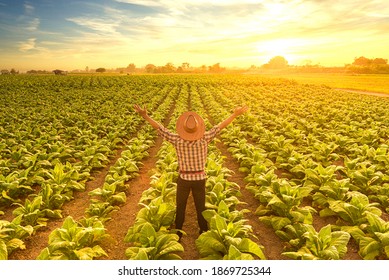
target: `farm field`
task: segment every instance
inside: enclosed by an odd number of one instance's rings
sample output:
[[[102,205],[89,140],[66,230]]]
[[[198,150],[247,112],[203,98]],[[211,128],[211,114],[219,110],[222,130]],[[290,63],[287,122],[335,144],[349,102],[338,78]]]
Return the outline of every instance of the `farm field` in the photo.
[[[279,74],[275,73],[271,74],[265,74],[264,72],[263,76],[278,78],[284,78],[294,80],[298,82],[303,84],[307,84],[326,85],[332,88],[348,89],[355,90],[371,92],[384,93],[389,96],[389,75],[385,74],[352,74],[330,73],[301,73]]]
[[[389,259],[389,103],[389,98],[339,91],[323,85],[300,84],[296,81],[251,75],[156,75],[112,76],[19,76],[0,76],[0,259],[24,260],[41,259],[264,259]],[[208,129],[222,120],[238,105],[247,104],[251,111],[237,119],[221,133],[210,147],[206,170],[208,175],[205,217],[211,229],[199,236],[193,202],[189,201],[184,228],[185,234],[179,243],[173,224],[175,212],[175,184],[178,174],[174,149],[160,138],[133,110],[134,103],[146,106],[152,117],[174,131],[177,117],[184,111],[193,110],[204,116]]]

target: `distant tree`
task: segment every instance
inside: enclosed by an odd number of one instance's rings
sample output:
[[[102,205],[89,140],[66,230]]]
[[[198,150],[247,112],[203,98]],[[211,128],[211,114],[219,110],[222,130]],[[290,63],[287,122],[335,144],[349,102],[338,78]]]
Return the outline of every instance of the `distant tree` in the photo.
[[[222,68],[220,65],[220,63],[217,63],[211,66],[209,66],[209,71],[213,73],[219,73],[225,70],[225,68]]]
[[[19,71],[16,71],[13,67],[10,72],[10,74],[14,75],[19,74]]]
[[[188,62],[184,62],[184,64],[183,62],[181,66],[183,70],[188,70],[190,68],[190,64]]]
[[[147,73],[154,73],[154,72],[156,68],[157,67],[153,64],[147,64],[145,67],[145,69]]]
[[[376,58],[371,62],[375,65],[386,65],[388,64],[388,60],[386,59],[380,58]]]
[[[97,68],[96,71],[98,73],[102,73],[106,72],[106,69],[104,68]]]
[[[349,65],[346,66],[348,71],[353,73],[368,74],[387,74],[389,73],[389,69],[388,60],[383,58],[379,58],[371,59],[361,56],[362,57],[355,58],[353,64]]]
[[[163,66],[164,70],[163,72],[168,73],[174,72],[176,69],[174,65],[175,64],[168,62],[170,63],[167,63],[164,67]]]
[[[276,56],[272,58],[271,58],[268,63],[263,65],[262,67],[268,69],[280,69],[288,67],[288,62],[284,57],[280,56]]]
[[[353,63],[352,64],[352,65],[361,66],[380,65],[387,65],[388,61],[387,59],[381,58],[370,59],[362,56],[358,58],[355,58]]]
[[[55,70],[51,71],[56,75],[67,75],[67,71],[57,69]]]
[[[132,63],[128,65],[126,69],[128,71],[126,72],[134,73],[136,71],[136,67],[134,63]]]
[[[362,56],[358,58],[355,58],[353,63],[352,64],[352,65],[363,66],[367,66],[371,64],[372,62],[372,60]]]

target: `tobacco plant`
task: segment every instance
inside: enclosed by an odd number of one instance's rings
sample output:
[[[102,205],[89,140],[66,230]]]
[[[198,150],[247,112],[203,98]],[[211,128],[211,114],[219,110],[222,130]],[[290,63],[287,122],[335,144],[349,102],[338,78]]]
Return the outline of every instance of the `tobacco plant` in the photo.
[[[169,228],[173,223],[175,216],[175,208],[174,204],[167,202],[163,201],[162,197],[157,197],[148,204],[148,205],[140,203],[144,208],[140,209],[137,215],[135,225],[128,230],[128,235],[136,234],[138,231],[138,226],[148,222],[152,225],[156,231]]]
[[[125,238],[125,242],[133,242],[134,246],[127,248],[125,253],[128,259],[135,260],[166,260],[181,259],[177,253],[184,251],[183,247],[178,241],[178,236],[165,230],[160,230],[156,231],[153,225],[147,222],[141,224],[136,227],[136,233],[130,234],[128,233]]]
[[[90,260],[104,256],[107,256],[106,252],[98,245],[108,236],[102,222],[96,219],[92,218],[88,221],[89,226],[85,227],[73,220],[72,216],[68,216],[65,220],[61,228],[58,228],[51,233],[49,237],[48,245],[49,246],[42,250],[40,254],[37,258],[39,260]]]
[[[234,208],[241,203],[238,198],[241,194],[239,190],[239,186],[235,183],[231,182],[224,178],[225,174],[221,174],[216,177],[211,177],[207,180],[206,185],[207,194],[206,197],[206,208],[216,209],[222,201],[227,204],[229,208]]]
[[[98,188],[88,193],[92,197],[99,197],[103,202],[107,202],[111,205],[117,205],[124,204],[126,201],[126,196],[124,192],[118,192],[117,189],[120,188],[119,184],[121,182],[113,182],[110,184],[106,182],[105,182],[103,186],[104,187]],[[92,202],[96,202],[99,200],[92,200]]]
[[[359,245],[359,252],[360,256],[367,260],[380,259],[382,258],[387,259],[389,258],[389,222],[385,221],[377,215],[369,212],[370,213],[366,213],[366,223],[356,226],[348,226],[342,227],[342,230],[349,232]]]
[[[34,230],[32,226],[29,225],[25,226],[21,226],[21,216],[17,217],[11,222],[3,220],[0,220],[0,260],[7,260],[9,256],[14,250],[21,249],[25,249],[25,245],[23,240],[32,235]]]
[[[244,224],[244,220],[234,221],[236,222],[229,221],[218,214],[216,214],[210,218],[209,222],[210,226],[210,230],[201,234],[199,238],[196,241],[196,246],[202,259],[228,259],[230,246],[234,246],[236,256],[236,250],[240,251],[240,258],[243,259],[255,259],[253,258],[265,259],[265,257],[260,246],[247,237],[252,228]]]
[[[24,205],[19,203],[14,203],[18,206],[13,212],[13,214],[21,219],[21,225],[29,225],[33,227],[35,231],[38,229],[47,225],[47,220],[46,216],[45,211],[42,206],[43,201],[42,200],[42,196],[35,196],[32,200],[26,199]]]
[[[94,202],[90,203],[89,207],[85,210],[85,214],[90,218],[94,217],[98,219],[104,223],[110,220],[111,220],[110,213],[114,212],[119,210],[119,207],[115,205],[115,206],[112,205],[108,202],[103,202],[97,201],[99,202]]]
[[[323,260],[338,260],[343,258],[347,251],[347,245],[350,238],[350,234],[344,231],[332,231],[331,225],[328,225],[322,228],[317,233],[313,226],[307,226],[305,227],[307,231],[303,233],[303,237],[305,241],[305,245],[299,248],[297,252],[284,252],[282,255],[295,259],[310,260],[314,260],[318,259]]]
[[[351,225],[360,225],[366,223],[366,214],[371,213],[380,216],[382,212],[379,208],[379,203],[371,203],[366,195],[354,191],[348,193],[348,199],[345,201],[338,200],[334,201],[329,201],[329,208],[322,211],[320,215],[325,216],[336,215]]]

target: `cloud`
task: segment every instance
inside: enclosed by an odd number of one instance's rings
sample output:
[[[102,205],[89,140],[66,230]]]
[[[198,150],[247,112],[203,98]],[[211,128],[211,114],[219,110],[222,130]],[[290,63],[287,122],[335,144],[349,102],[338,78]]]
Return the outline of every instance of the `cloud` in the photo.
[[[40,23],[40,19],[38,18],[34,18],[29,22],[27,24],[26,30],[29,31],[37,31],[39,27]]]
[[[119,24],[119,23],[111,19],[92,18],[84,17],[79,17],[77,18],[67,18],[66,20],[95,31],[106,34],[113,33],[117,33],[117,28]]]
[[[71,1],[66,14],[59,11],[57,18],[51,22],[47,18],[40,20],[39,16],[44,12],[43,7],[24,0],[22,14],[17,17],[16,24],[0,26],[0,30],[15,38],[13,44],[20,57],[37,57],[42,56],[46,59],[90,66],[94,63],[107,67],[126,65],[131,61],[138,65],[152,63],[161,65],[168,62],[178,64],[186,60],[194,65],[215,63],[248,65],[268,62],[268,56],[278,52],[290,61],[288,55],[304,59],[314,59],[319,61],[320,56],[326,59],[331,56],[341,57],[341,52],[353,57],[357,51],[362,52],[356,55],[370,55],[362,51],[372,49],[371,41],[381,42],[383,46],[389,44],[387,37],[389,8],[382,0],[353,1],[323,0],[199,0],[154,0],[122,0],[106,1]],[[71,8],[78,7],[75,12]]]
[[[18,49],[23,52],[25,52],[35,49],[36,45],[36,38],[31,38],[26,41],[22,42],[19,43],[19,47]]]
[[[257,4],[264,1],[252,0],[195,0],[197,1],[187,0],[176,1],[174,0],[154,0],[156,1],[150,0],[114,0],[117,2],[125,3],[129,4],[145,6],[156,7],[173,7],[178,5],[181,6],[205,6],[203,5],[210,6],[208,5],[215,6],[238,6],[249,4]]]
[[[24,8],[25,14],[29,15],[34,13],[35,8],[34,7],[33,5],[27,2],[24,3]]]
[[[155,7],[162,6],[162,1],[144,0],[114,0],[117,2],[129,4],[145,6],[150,6]]]
[[[288,41],[288,48],[277,48],[291,54],[307,54],[315,48],[323,52],[329,49],[333,50],[337,46],[345,46],[343,38],[352,39],[355,34],[355,27],[359,31],[364,28],[363,13],[361,5],[351,1],[340,2],[335,0],[325,1],[305,1],[301,0],[287,1],[276,1],[227,0],[222,1],[212,0],[184,1],[162,0],[157,1],[125,0],[116,0],[116,2],[137,5],[151,8],[139,10],[131,6],[118,9],[101,5],[99,9],[105,12],[98,17],[91,14],[75,18],[68,18],[68,20],[78,25],[89,29],[88,32],[78,33],[82,36],[74,41],[82,42],[84,49],[88,48],[103,53],[105,49],[115,50],[116,54],[128,52],[137,53],[143,56],[152,54],[167,57],[191,55],[219,59],[233,59],[238,60],[239,57],[253,57],[260,55],[261,43],[268,49]],[[371,11],[372,7],[367,4],[363,7]],[[348,10],[348,17],[343,15]],[[328,48],[332,44],[334,48]]]

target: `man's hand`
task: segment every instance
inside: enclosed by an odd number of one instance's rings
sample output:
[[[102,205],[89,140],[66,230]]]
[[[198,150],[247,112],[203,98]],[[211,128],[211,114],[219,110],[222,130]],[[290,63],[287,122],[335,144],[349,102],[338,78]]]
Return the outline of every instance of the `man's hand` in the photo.
[[[139,105],[135,104],[134,107],[135,111],[139,114],[144,118],[147,116],[147,109],[145,108],[142,109]]]
[[[244,114],[248,109],[248,106],[245,105],[241,107],[236,107],[234,110],[234,114],[237,116]]]
[[[161,127],[163,126],[161,125],[150,117],[147,113],[147,109],[145,108],[142,109],[139,105],[135,104],[134,107],[135,111],[143,117],[153,128],[157,129]]]
[[[228,118],[223,121],[218,125],[221,131],[221,129],[223,129],[231,123],[235,118],[244,113],[248,110],[248,106],[244,105],[246,106],[238,107],[237,106],[234,110],[233,114],[231,114]]]

